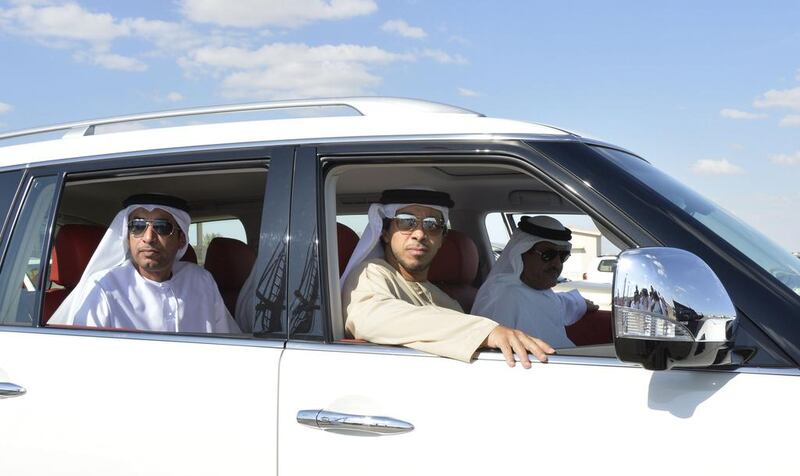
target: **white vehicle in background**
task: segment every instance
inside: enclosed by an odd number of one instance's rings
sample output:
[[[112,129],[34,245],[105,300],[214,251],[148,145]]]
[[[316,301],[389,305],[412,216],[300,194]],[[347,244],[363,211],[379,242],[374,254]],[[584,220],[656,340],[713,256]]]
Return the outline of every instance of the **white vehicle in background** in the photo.
[[[598,283],[606,283],[610,285],[613,281],[614,272],[617,264],[617,255],[604,255],[593,259],[588,270],[584,272],[582,277],[584,281],[588,281]]]

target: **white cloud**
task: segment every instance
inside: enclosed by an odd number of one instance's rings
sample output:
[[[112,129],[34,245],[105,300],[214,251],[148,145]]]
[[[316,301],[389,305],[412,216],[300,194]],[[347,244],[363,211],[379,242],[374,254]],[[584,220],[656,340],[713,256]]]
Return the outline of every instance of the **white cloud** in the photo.
[[[241,71],[229,75],[222,81],[223,95],[234,98],[243,97],[262,97],[276,99],[314,97],[333,97],[369,94],[381,81],[380,77],[369,72],[363,64],[331,62],[317,65],[298,63],[289,63],[263,70]]]
[[[171,102],[178,102],[183,100],[184,98],[182,94],[178,92],[171,92],[167,94],[166,99]]]
[[[458,44],[463,45],[469,45],[470,41],[463,37],[459,35],[451,35],[448,39],[449,42]]]
[[[457,88],[458,93],[460,96],[471,97],[476,97],[480,95],[479,93],[473,90],[461,87]]]
[[[173,55],[190,48],[206,44],[215,44],[219,41],[213,34],[208,38],[201,37],[184,24],[139,18],[129,18],[115,19],[111,14],[91,12],[74,2],[57,4],[30,1],[13,8],[0,9],[0,29],[9,33],[34,39],[47,47],[71,49],[75,59],[97,65],[107,69],[127,71],[144,71],[148,66],[140,59],[127,55],[112,53],[112,41],[122,38],[140,40],[155,45],[158,55]]]
[[[725,118],[734,119],[742,119],[746,120],[761,119],[767,117],[767,115],[762,113],[752,113],[738,110],[734,109],[723,109],[720,111],[720,115]]]
[[[780,154],[772,156],[769,160],[774,163],[780,165],[785,165],[789,166],[800,165],[800,151],[797,151],[792,154]]]
[[[102,53],[90,54],[79,52],[74,55],[77,60],[82,61],[86,61],[111,70],[115,70],[133,72],[147,71],[148,67],[145,63],[135,58],[111,53]]]
[[[387,21],[382,25],[381,29],[386,32],[399,34],[404,37],[418,39],[426,38],[427,34],[421,27],[413,27],[403,20],[397,20],[391,20]]]
[[[779,123],[780,127],[793,127],[800,126],[800,115],[790,114],[781,119]]]
[[[459,55],[453,56],[441,50],[435,49],[423,49],[419,54],[419,56],[428,58],[432,59],[437,62],[445,64],[466,64],[468,63],[466,59]]]
[[[92,13],[74,2],[60,5],[47,5],[39,7],[28,4],[20,5],[14,8],[4,10],[0,10],[0,17],[7,29],[14,33],[35,38],[45,43],[54,40],[58,43],[54,46],[61,46],[60,42],[65,40],[86,41],[96,44],[108,44],[114,39],[129,34],[129,29],[115,20],[112,15],[105,13]]]
[[[13,108],[12,106],[6,103],[0,102],[0,114],[4,114],[10,112]]]
[[[388,63],[404,60],[413,60],[413,56],[392,53],[377,47],[372,47],[348,44],[334,45],[325,45],[313,47],[298,43],[272,43],[255,50],[237,47],[208,47],[198,48],[189,52],[184,58],[184,65],[188,66],[209,67],[216,69],[254,69],[270,66],[275,67],[290,63],[298,63],[319,65],[327,63]]]
[[[735,175],[744,173],[744,169],[730,162],[726,159],[715,160],[707,159],[703,159],[694,163],[691,168],[693,172],[698,175]]]
[[[151,20],[143,18],[132,18],[123,20],[123,24],[128,27],[132,35],[151,42],[156,45],[159,49],[169,52],[181,51],[207,44],[217,42],[212,38],[203,38],[199,35],[191,30],[188,26],[178,23],[155,20]]]
[[[222,0],[181,0],[183,13],[190,21],[236,27],[260,27],[265,26],[296,27],[312,21],[343,19],[372,13],[377,10],[377,4],[372,0],[239,0],[234,1]]]
[[[313,47],[303,44],[274,43],[255,50],[235,47],[205,47],[190,51],[182,59],[181,64],[189,71],[209,72],[223,75],[222,86],[224,95],[230,97],[259,97],[278,98],[367,94],[381,82],[381,78],[371,70],[375,67],[399,61],[410,61],[414,59],[413,55],[391,53],[380,48],[355,45],[325,45]]]
[[[754,101],[754,106],[760,108],[765,108],[776,107],[800,110],[800,87],[796,87],[796,88],[784,90],[772,90],[768,91]]]

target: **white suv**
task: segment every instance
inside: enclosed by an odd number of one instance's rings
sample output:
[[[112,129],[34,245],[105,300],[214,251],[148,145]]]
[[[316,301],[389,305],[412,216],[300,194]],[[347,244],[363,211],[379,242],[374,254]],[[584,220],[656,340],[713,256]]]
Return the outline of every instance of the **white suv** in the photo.
[[[537,473],[774,474],[796,470],[796,441],[784,433],[800,426],[800,261],[631,152],[548,126],[504,120],[441,104],[390,98],[352,98],[281,102],[147,114],[55,126],[0,135],[0,449],[0,474],[156,475],[463,474]],[[470,365],[408,349],[349,340],[344,333],[338,278],[356,235],[342,222],[363,215],[382,190],[415,184],[447,191],[456,203],[450,216],[450,241],[474,242],[433,267],[430,278],[444,289],[475,291],[495,263],[485,217],[494,212],[584,215],[599,225],[604,237],[621,250],[614,279],[613,307],[595,327],[572,330],[577,345],[528,370],[508,368],[500,353],[485,350]],[[50,325],[48,319],[79,279],[92,248],[127,195],[144,192],[168,193],[186,199],[192,210],[194,244],[233,313],[239,299],[256,315],[253,333],[234,335],[160,333]],[[241,116],[259,111],[283,114],[272,118]]]

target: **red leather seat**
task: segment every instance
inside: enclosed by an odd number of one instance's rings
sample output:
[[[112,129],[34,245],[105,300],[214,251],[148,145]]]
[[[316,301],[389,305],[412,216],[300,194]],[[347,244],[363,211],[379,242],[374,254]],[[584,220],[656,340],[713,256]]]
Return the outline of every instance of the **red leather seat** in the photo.
[[[341,277],[345,270],[348,262],[359,240],[358,235],[351,229],[345,225],[337,223],[338,262],[339,270],[339,276]]]
[[[216,282],[222,297],[230,313],[234,315],[237,298],[242,287],[249,274],[256,259],[256,253],[246,244],[236,239],[221,237],[217,237],[211,240],[206,253],[204,268],[210,272]]]
[[[105,232],[104,228],[89,225],[75,224],[68,224],[61,227],[56,236],[52,253],[52,263],[50,273],[50,281],[64,287],[48,289],[44,294],[43,309],[41,321],[42,325],[46,324],[49,319],[66,297],[77,285],[88,263],[101,240]]]
[[[449,230],[441,247],[431,264],[428,279],[460,304],[465,313],[469,313],[474,302],[478,290],[473,285],[478,269],[478,252],[475,243],[467,234],[454,230]]]
[[[577,346],[604,344],[612,342],[612,325],[611,327],[612,313],[609,311],[598,310],[584,315],[580,320],[573,324],[565,327],[567,335],[572,342]]]

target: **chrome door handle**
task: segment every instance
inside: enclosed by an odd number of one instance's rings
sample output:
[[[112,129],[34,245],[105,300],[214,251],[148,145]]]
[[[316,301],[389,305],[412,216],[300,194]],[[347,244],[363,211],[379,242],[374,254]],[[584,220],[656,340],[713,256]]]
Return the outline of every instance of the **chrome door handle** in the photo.
[[[355,432],[364,432],[376,435],[399,434],[412,431],[415,427],[410,423],[390,417],[348,414],[322,410],[300,410],[297,415],[297,423],[323,430],[347,430]]]
[[[0,382],[0,399],[6,398],[10,398],[24,395],[26,392],[25,388],[11,383],[4,382]]]

